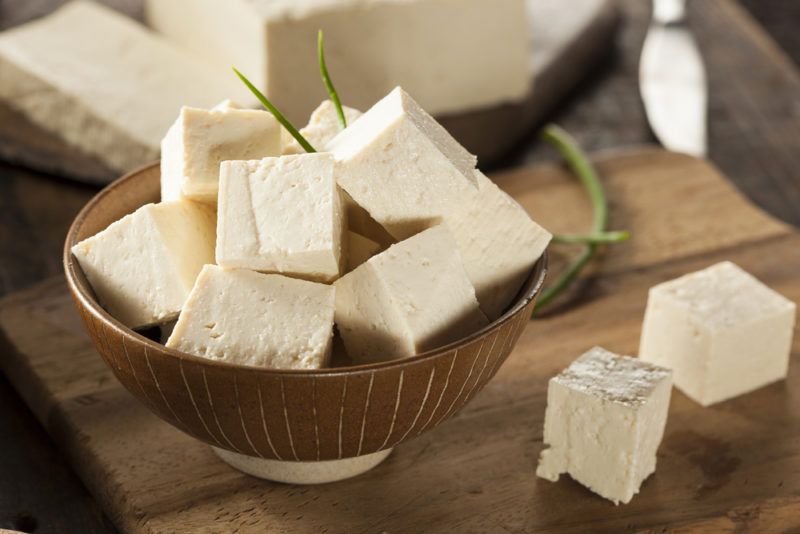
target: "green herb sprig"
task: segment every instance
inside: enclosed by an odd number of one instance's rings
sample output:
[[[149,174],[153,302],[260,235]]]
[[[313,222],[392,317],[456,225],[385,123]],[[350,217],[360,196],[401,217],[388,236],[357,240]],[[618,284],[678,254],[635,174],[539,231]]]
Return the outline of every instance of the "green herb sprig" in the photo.
[[[240,79],[256,97],[262,104],[292,136],[301,146],[306,152],[311,153],[317,152],[315,148],[306,140],[294,126],[269,100],[264,94],[260,91],[237,69],[233,67],[233,70]]]
[[[326,63],[325,57],[323,35],[321,28],[318,32],[318,55],[319,67],[322,78],[331,100],[335,107],[342,129],[347,128],[347,121],[340,99],[329,74]]]
[[[585,188],[590,198],[593,211],[592,231],[587,235],[554,235],[554,242],[570,244],[583,244],[585,247],[582,253],[542,295],[538,300],[533,315],[552,301],[572,284],[595,255],[601,245],[617,243],[627,240],[630,236],[629,231],[607,232],[609,213],[605,192],[596,171],[586,155],[572,136],[559,126],[551,124],[545,127],[542,133],[542,139],[551,144],[557,149]]]

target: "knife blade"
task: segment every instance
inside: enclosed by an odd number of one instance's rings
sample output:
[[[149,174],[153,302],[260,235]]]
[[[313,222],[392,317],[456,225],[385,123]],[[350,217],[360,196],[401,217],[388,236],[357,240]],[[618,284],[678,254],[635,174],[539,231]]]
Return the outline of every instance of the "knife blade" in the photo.
[[[707,83],[704,64],[698,47],[686,23],[685,0],[653,0],[653,18],[645,40],[639,66],[640,90],[648,120],[655,135],[666,149],[700,157],[705,156],[707,149]]]

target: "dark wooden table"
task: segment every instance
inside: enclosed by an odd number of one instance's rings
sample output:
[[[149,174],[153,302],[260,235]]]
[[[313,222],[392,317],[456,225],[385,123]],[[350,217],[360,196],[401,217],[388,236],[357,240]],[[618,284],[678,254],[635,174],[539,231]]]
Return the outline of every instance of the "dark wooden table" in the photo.
[[[796,67],[800,60],[800,2],[789,0],[693,0],[689,10],[707,64],[710,82],[710,157],[755,203],[786,221],[800,227],[800,76]],[[9,384],[0,375],[0,527],[34,532],[114,532],[113,528]],[[96,190],[56,177],[46,176],[0,163],[0,294],[7,294],[61,272],[60,259],[62,240],[71,219]],[[649,3],[644,0],[621,0],[625,18],[616,50],[587,74],[585,82],[551,118],[568,128],[590,150],[653,142],[644,117],[637,90],[637,61],[649,14]],[[52,10],[61,1],[55,0],[0,0],[0,29]],[[554,152],[540,144],[532,133],[504,163],[504,167],[551,159]]]

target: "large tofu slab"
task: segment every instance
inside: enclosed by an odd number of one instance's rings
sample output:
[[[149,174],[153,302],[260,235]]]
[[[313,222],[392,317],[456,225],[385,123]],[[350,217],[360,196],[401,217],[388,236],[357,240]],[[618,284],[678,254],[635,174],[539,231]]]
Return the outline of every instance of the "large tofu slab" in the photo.
[[[532,267],[541,256],[552,238],[551,234],[532,220],[522,207],[484,175],[476,170],[480,190],[473,198],[445,217],[444,221],[455,237],[469,278],[475,289],[481,308],[490,320],[497,319],[509,306],[530,274]]]
[[[424,108],[434,114],[448,114],[522,99],[529,89],[529,39],[525,0],[348,0],[328,1],[306,0],[147,0],[146,17],[149,25],[212,62],[226,67],[237,65],[295,122],[301,122],[326,95],[317,69],[316,36],[319,28],[325,32],[328,65],[340,93],[350,105],[365,110],[399,83],[416,96]]]
[[[169,130],[162,143],[161,176],[161,200],[178,200],[182,198],[211,203],[217,203],[220,163],[227,160],[249,160],[281,155],[281,127],[273,116],[265,111],[238,109],[230,102],[225,102],[209,110],[182,106],[178,118]]]
[[[229,72],[212,68],[129,19],[94,2],[76,0],[46,17],[0,34],[0,97],[6,104],[25,115],[31,122],[61,138],[76,149],[96,157],[114,170],[124,172],[158,158],[160,143],[181,105],[209,107],[226,98],[243,93]]]
[[[277,272],[312,280],[329,282],[339,277],[343,270],[342,240],[345,229],[345,217],[334,175],[334,159],[328,153],[315,153],[247,161],[227,161],[221,164],[216,258],[219,265],[229,268],[245,268],[266,272]]]
[[[753,390],[786,377],[789,363],[797,306],[731,262],[722,262],[707,268],[658,285],[650,289],[641,340],[639,358],[674,370],[676,387],[705,407]]]
[[[325,100],[313,111],[306,126],[300,130],[301,135],[318,151],[323,151],[329,142],[342,131],[342,129],[335,106],[331,100]],[[283,130],[283,154],[297,154],[305,152],[298,142],[285,130]],[[348,126],[352,125],[363,113],[347,106],[342,106]]]
[[[245,270],[228,270],[212,265],[205,265],[165,346],[202,357],[234,364],[281,369],[318,369],[327,365],[332,347],[335,289],[331,286],[275,275],[267,275]]]
[[[442,216],[476,192],[479,186],[474,171],[477,160],[460,145],[399,86],[367,111],[360,119],[336,136],[327,146],[337,161],[337,181],[345,191],[396,239],[405,239],[439,222]]]
[[[128,327],[135,328],[169,321],[178,315],[203,265],[214,261],[215,225],[213,211],[204,205],[186,201],[146,205],[116,222],[101,232],[73,246],[72,251],[93,289],[101,305],[112,315]]]
[[[336,281],[336,323],[350,357],[363,362],[385,361],[410,356],[448,344],[479,330],[489,323],[479,308],[473,288],[469,282],[453,237],[445,226],[439,225],[392,246]]]
[[[549,381],[543,440],[550,447],[541,452],[537,476],[556,482],[564,472],[594,492],[616,503],[628,503],[639,490],[641,483],[656,469],[656,452],[664,433],[671,391],[671,371],[633,358],[613,354],[596,346],[576,360],[566,369]]]

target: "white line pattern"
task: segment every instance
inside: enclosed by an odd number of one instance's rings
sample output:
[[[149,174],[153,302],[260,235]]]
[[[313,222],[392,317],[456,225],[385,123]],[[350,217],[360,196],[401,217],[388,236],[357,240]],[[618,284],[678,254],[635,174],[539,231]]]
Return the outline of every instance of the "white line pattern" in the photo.
[[[392,434],[395,425],[400,402],[401,398],[404,376],[404,369],[401,369],[401,372],[399,376],[398,387],[395,405],[391,422],[387,435],[383,443],[379,448],[380,451],[386,446]]]
[[[486,370],[488,366],[489,361],[495,346],[497,337],[500,335],[498,334],[492,344],[484,359],[484,363],[482,368],[476,380],[465,397],[465,404],[470,399],[478,386],[482,381]]]
[[[168,401],[163,391],[151,365],[146,346],[144,346],[144,354],[147,365],[151,375],[154,381],[156,388],[160,395],[165,405],[174,418],[184,429],[188,431],[189,427],[183,422],[174,410]]]
[[[456,350],[447,375],[446,376],[445,383],[439,397],[437,402],[432,411],[428,419],[418,434],[419,434],[425,431],[432,420],[434,415],[438,409],[442,401],[444,395],[449,385],[450,377],[454,367],[456,361],[458,357],[458,350]]]
[[[485,343],[486,337],[484,337],[481,341],[479,349],[474,358],[468,374],[464,380],[459,391],[441,417],[437,420],[436,425],[438,425],[448,417],[459,399],[472,375]]]
[[[283,460],[280,454],[278,453],[273,444],[268,430],[266,421],[265,416],[264,405],[262,397],[261,385],[260,380],[257,384],[257,390],[262,421],[263,428],[268,444],[276,459]]]
[[[341,459],[343,455],[342,434],[343,420],[343,416],[346,396],[347,388],[347,376],[345,376],[341,400],[340,401],[340,410],[338,432],[338,458]]]
[[[316,458],[318,462],[320,459],[320,444],[318,422],[316,406],[316,379],[312,377],[312,411],[314,423],[314,427],[316,448]]]
[[[234,374],[234,386],[235,400],[240,421],[242,429],[248,444],[255,454],[261,458],[264,458],[263,454],[257,450],[252,441],[247,430],[242,412],[240,399],[239,398],[239,393],[237,376],[238,375]]]
[[[373,371],[371,374],[366,397],[364,411],[361,428],[360,438],[356,456],[361,456],[362,447],[365,433],[366,420],[370,402],[371,393],[373,385],[375,373]]]
[[[210,409],[215,421],[216,425],[225,441],[232,449],[241,454],[244,454],[240,449],[235,446],[225,433],[221,426],[221,425],[213,405],[213,399],[210,390],[205,372],[205,369],[201,367],[201,371],[206,391]]]
[[[420,406],[416,415],[410,426],[400,439],[393,445],[393,447],[405,440],[406,437],[411,433],[417,422],[422,413],[430,392],[436,369],[435,364],[431,369],[431,373],[429,378],[426,391],[422,400]]]
[[[130,367],[132,375],[135,381],[142,392],[143,396],[147,399],[149,403],[153,404],[153,402],[150,398],[139,379],[137,374],[133,365],[126,346],[125,339],[124,335],[120,337],[125,355]]]
[[[290,427],[288,412],[286,404],[285,395],[284,381],[282,377],[280,379],[280,384],[282,403],[283,410],[285,422],[290,448],[292,452],[293,456],[296,461],[299,461],[299,458],[297,454],[294,446],[293,439]]]
[[[190,401],[194,408],[198,417],[207,433],[214,441],[218,446],[223,447],[222,443],[219,440],[210,430],[197,405],[192,391],[187,380],[181,359],[179,361],[179,366],[182,378],[190,399]]]

